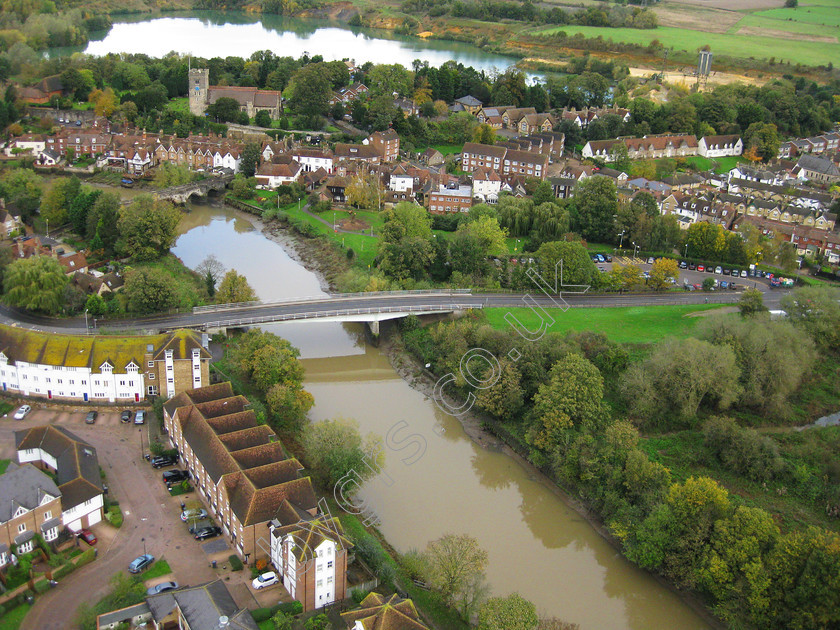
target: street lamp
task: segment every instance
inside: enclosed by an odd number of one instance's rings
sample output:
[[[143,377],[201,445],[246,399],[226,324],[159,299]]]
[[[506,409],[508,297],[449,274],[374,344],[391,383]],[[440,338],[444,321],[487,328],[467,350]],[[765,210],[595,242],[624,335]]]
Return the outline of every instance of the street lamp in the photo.
[[[85,316],[86,332],[89,330],[88,325],[88,309],[86,308],[84,312]]]
[[[148,554],[147,553],[145,541],[145,539],[143,536],[141,539],[142,544],[143,542],[144,555]]]
[[[684,257],[687,258],[687,255],[688,243],[686,243],[685,248]]]
[[[634,253],[633,257],[635,260],[637,252],[637,251],[639,247],[635,242],[631,242],[634,247]]]
[[[619,250],[623,249],[622,248],[623,241],[623,237],[625,234],[625,230],[621,230],[623,231],[617,236],[620,236],[620,241]]]

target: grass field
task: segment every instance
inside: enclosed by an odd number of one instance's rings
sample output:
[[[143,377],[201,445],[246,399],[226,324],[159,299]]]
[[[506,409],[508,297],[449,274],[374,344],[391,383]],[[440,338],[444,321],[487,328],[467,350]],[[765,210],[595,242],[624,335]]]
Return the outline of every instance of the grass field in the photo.
[[[8,466],[11,462],[11,460],[5,459],[0,459],[0,474],[3,474],[6,470]]]
[[[0,630],[17,630],[21,624],[25,616],[28,612],[31,606],[28,604],[23,604],[11,610],[0,617]]]
[[[697,170],[706,171],[714,168],[714,173],[726,173],[740,163],[747,161],[739,156],[730,156],[710,159],[699,155],[687,158],[687,163],[693,168]]]
[[[562,31],[570,35],[579,33],[587,37],[600,37],[618,42],[648,45],[654,38],[666,47],[693,52],[708,44],[714,54],[745,58],[775,58],[777,62],[805,63],[809,65],[824,65],[837,62],[840,57],[840,45],[835,38],[834,42],[823,42],[788,39],[781,41],[777,37],[757,35],[742,35],[730,33],[712,33],[685,28],[661,27],[651,30],[644,30],[628,28],[605,28],[571,25],[565,25],[561,27],[549,27],[533,31],[534,34],[548,34]],[[776,30],[784,30],[785,22],[780,20]]]
[[[147,580],[163,576],[172,572],[171,567],[165,559],[160,559],[153,564],[146,572],[142,574],[142,579]]]
[[[288,215],[296,220],[312,225],[316,232],[325,236],[334,242],[344,247],[353,249],[357,259],[363,265],[371,267],[377,253],[379,240],[377,236],[338,233],[333,231],[332,227],[298,209],[297,203],[283,209]],[[324,213],[324,218],[328,221],[332,220],[333,211]],[[378,213],[362,213],[356,214],[368,221],[368,217],[362,215],[373,215]],[[375,234],[377,225],[381,225],[381,219],[377,219],[379,224],[374,225]],[[337,216],[341,216],[342,212],[338,211]],[[345,217],[350,215],[344,211]],[[370,223],[374,223],[372,217]]]
[[[549,332],[564,332],[572,330],[587,330],[604,334],[613,341],[621,343],[653,343],[665,337],[688,337],[701,319],[690,314],[721,308],[719,305],[682,305],[677,306],[628,307],[606,308],[572,308],[564,312],[559,309],[547,309],[556,322],[549,328]],[[535,331],[539,324],[539,319],[530,308],[489,308],[483,309],[489,324],[498,329],[508,328],[510,324],[503,318],[509,311],[525,326]]]

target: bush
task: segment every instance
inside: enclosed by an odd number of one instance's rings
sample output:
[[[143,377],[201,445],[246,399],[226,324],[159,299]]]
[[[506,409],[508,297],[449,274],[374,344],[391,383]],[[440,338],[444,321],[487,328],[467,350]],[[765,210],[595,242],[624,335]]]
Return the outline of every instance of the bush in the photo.
[[[704,424],[703,431],[706,445],[725,468],[747,477],[755,481],[766,481],[784,472],[785,464],[779,454],[777,444],[770,438],[761,435],[753,429],[739,427],[733,419],[725,417],[711,418]]]
[[[45,579],[40,580],[35,582],[34,586],[36,593],[40,594],[44,592],[50,588],[49,581]]]
[[[120,508],[117,504],[113,504],[108,510],[105,515],[110,524],[116,528],[120,528],[124,521],[124,517],[122,512]]]
[[[296,615],[303,613],[303,604],[299,601],[296,600],[292,602],[282,603],[274,607],[275,612],[283,612],[287,614]]]
[[[241,560],[236,554],[229,555],[229,560],[231,567],[231,571],[241,571],[244,565]]]
[[[259,623],[270,620],[273,615],[272,608],[259,608],[251,611],[252,616],[255,622]]]

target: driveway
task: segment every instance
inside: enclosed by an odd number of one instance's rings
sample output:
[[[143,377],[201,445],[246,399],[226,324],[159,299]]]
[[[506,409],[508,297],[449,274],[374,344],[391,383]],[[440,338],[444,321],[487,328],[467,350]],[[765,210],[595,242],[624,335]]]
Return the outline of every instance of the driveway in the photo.
[[[16,421],[11,418],[0,418],[0,457],[15,460],[13,431],[52,422],[61,425],[96,447],[100,465],[106,474],[111,497],[119,501],[125,517],[123,525],[109,541],[106,537],[96,545],[99,559],[62,579],[56,588],[39,597],[20,627],[24,630],[64,630],[82,602],[95,603],[109,591],[109,581],[114,572],[126,572],[130,561],[144,552],[144,538],[146,551],[158,558],[165,557],[173,570],[173,577],[180,585],[193,585],[215,579],[218,575],[209,565],[208,559],[179,518],[179,501],[169,495],[161,481],[161,471],[152,468],[141,455],[141,438],[144,445],[148,444],[147,426],[139,427],[119,423],[119,411],[101,409],[95,425],[84,424],[85,412],[50,409],[39,409],[36,401],[31,403],[35,410],[23,421]]]

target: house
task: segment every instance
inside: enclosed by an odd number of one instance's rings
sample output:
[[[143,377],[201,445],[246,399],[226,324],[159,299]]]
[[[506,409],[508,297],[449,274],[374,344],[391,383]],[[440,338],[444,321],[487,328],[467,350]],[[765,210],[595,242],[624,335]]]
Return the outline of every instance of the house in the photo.
[[[186,630],[258,630],[258,626],[249,610],[237,606],[233,598],[222,580],[218,579],[197,586],[181,588],[147,597],[146,604],[150,611],[155,630],[162,630],[180,628]]]
[[[556,123],[552,114],[542,113],[536,113],[534,114],[527,114],[520,119],[517,124],[517,129],[521,135],[526,135],[551,132]]]
[[[471,173],[478,167],[482,167],[501,172],[502,170],[502,161],[507,152],[506,147],[468,142],[463,145],[461,166],[462,170]]]
[[[653,135],[640,138],[622,138],[607,140],[587,142],[582,151],[582,157],[587,158],[596,158],[606,161],[610,161],[614,159],[612,150],[615,145],[622,143],[627,147],[627,154],[630,159],[676,157],[697,155],[698,143],[696,137],[692,135]]]
[[[313,149],[301,147],[291,150],[290,156],[300,164],[304,172],[316,171],[323,168],[327,173],[333,173],[333,153],[328,149]],[[265,159],[270,161],[270,157]]]
[[[227,382],[182,392],[164,404],[164,423],[170,444],[180,454],[182,463],[190,472],[198,495],[204,502],[208,511],[222,528],[224,536],[237,554],[247,563],[249,558],[268,557],[271,549],[269,527],[273,520],[288,524],[289,509],[302,519],[318,516],[318,501],[309,478],[298,475],[303,467],[296,459],[288,457],[282,443],[271,428],[259,422],[247,398],[234,395],[231,384]]]
[[[278,512],[278,518],[269,523],[271,551],[271,562],[283,579],[283,584],[291,596],[302,603],[304,611],[314,610],[344,600],[347,596],[347,554],[352,545],[345,536],[339,520],[334,518],[314,517],[295,510],[286,500]]]
[[[333,154],[335,162],[341,162],[343,161],[378,165],[382,160],[383,153],[376,147],[370,144],[356,144],[336,143]]]
[[[469,112],[470,114],[474,114],[480,110],[483,104],[480,100],[470,95],[467,95],[454,100],[454,102],[462,106],[463,110]]]
[[[473,182],[473,196],[482,202],[489,203],[496,203],[502,186],[502,179],[496,171],[482,167],[478,167],[472,174]]]
[[[804,154],[798,159],[794,172],[798,179],[815,182],[821,184],[831,184],[840,180],[840,171],[837,166],[829,159],[812,155]]]
[[[305,172],[302,177],[304,186],[307,191],[313,191],[329,178],[329,173],[323,168],[319,168],[314,171]]]
[[[332,106],[338,103],[341,103],[346,105],[359,98],[368,92],[368,89],[363,83],[355,82],[349,86],[340,88],[329,100],[329,105]]]
[[[699,175],[692,173],[685,173],[676,172],[672,176],[662,179],[662,183],[667,185],[676,190],[693,190],[698,188],[705,182],[704,178]]]
[[[15,216],[5,208],[5,201],[0,198],[0,230],[5,233],[6,236],[11,236],[13,232],[21,228],[22,224],[19,216]]]
[[[31,464],[19,465],[11,461],[0,478],[0,568],[10,562],[12,553],[17,556],[33,551],[36,535],[41,534],[46,542],[51,542],[58,537],[61,524],[61,492],[51,478]]]
[[[21,153],[30,153],[31,155],[38,156],[46,149],[46,143],[45,136],[40,134],[26,134],[12,139],[8,144],[4,150],[5,155],[9,157]]]
[[[61,155],[54,151],[55,150],[47,149],[40,153],[38,157],[38,161],[39,165],[44,166],[55,166],[61,159]]]
[[[414,186],[414,177],[407,172],[406,168],[402,165],[398,165],[390,174],[388,189],[394,192],[405,192],[412,193]]]
[[[435,149],[430,147],[421,153],[419,157],[421,162],[429,166],[439,166],[445,163],[445,159],[442,153]]]
[[[578,180],[573,178],[559,177],[549,177],[548,180],[551,185],[555,197],[563,199],[572,197],[574,189],[578,182]]]
[[[528,114],[537,114],[536,109],[532,107],[526,107],[518,108],[512,107],[507,109],[501,114],[503,126],[509,129],[518,129],[519,122]]]
[[[344,203],[346,199],[345,190],[348,184],[347,178],[340,176],[334,176],[326,180],[326,188],[334,201],[338,203]]]
[[[72,276],[72,282],[87,295],[97,294],[101,296],[106,293],[119,291],[124,285],[124,278],[117,273],[111,272],[112,273],[94,275],[94,273],[78,271]]]
[[[96,448],[69,431],[56,425],[46,425],[14,432],[18,463],[32,465],[56,476],[61,500],[61,523],[73,532],[92,526],[101,521],[104,515],[103,490]]]
[[[88,269],[88,263],[85,255],[81,252],[76,252],[76,253],[57,257],[58,261],[64,269],[66,275],[72,277],[78,272],[86,273]]]
[[[381,154],[383,162],[391,162],[397,160],[399,156],[400,140],[399,136],[393,129],[389,129],[383,132],[379,131],[374,133],[366,140]]]
[[[0,381],[3,391],[12,391],[28,396],[87,401],[136,402],[163,392],[168,398],[180,391],[208,383],[210,354],[196,333],[186,330],[150,336],[96,336],[55,334],[0,325]]]
[[[502,164],[501,176],[508,182],[514,177],[527,178],[536,178],[541,180],[545,178],[548,164],[548,157],[542,154],[525,151],[512,150],[508,150],[505,154]]]
[[[393,104],[395,108],[401,111],[406,118],[413,116],[419,116],[420,110],[413,100],[405,98],[399,97],[394,99]]]
[[[37,104],[44,104],[49,102],[54,97],[59,97],[64,96],[67,92],[60,75],[52,75],[43,79],[38,83],[33,86],[19,89],[19,98],[26,103]]]
[[[341,613],[342,620],[346,622],[348,630],[429,630],[428,626],[423,623],[411,599],[402,599],[396,594],[385,596],[373,591],[360,602],[360,609]]]
[[[698,141],[698,154],[703,157],[712,158],[730,156],[737,156],[743,154],[743,143],[741,138],[738,134],[728,135],[704,136]]]
[[[472,188],[469,186],[456,186],[448,187],[442,184],[437,191],[431,192],[429,203],[429,211],[432,213],[447,213],[458,212],[467,213],[472,205],[473,197]]]
[[[257,187],[265,189],[275,189],[281,185],[288,185],[299,180],[302,174],[302,166],[295,161],[283,164],[265,163],[259,166],[255,174],[257,182]]]
[[[259,111],[267,111],[272,119],[278,119],[282,111],[282,95],[281,91],[261,90],[255,87],[209,86],[209,69],[191,68],[189,72],[188,80],[189,94],[189,104],[191,113],[200,116],[204,115],[208,106],[214,104],[221,98],[230,98],[237,102],[241,111],[245,112],[252,119]]]

